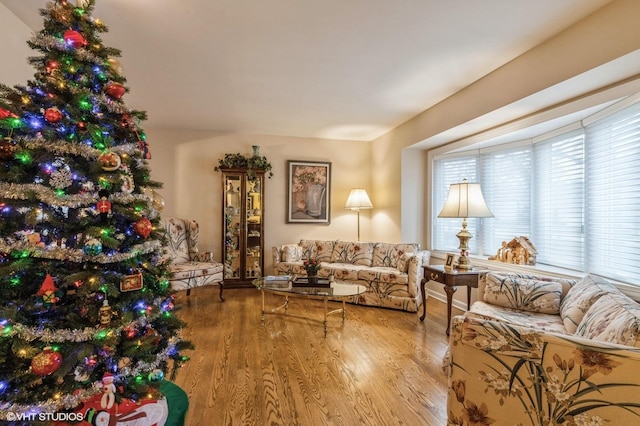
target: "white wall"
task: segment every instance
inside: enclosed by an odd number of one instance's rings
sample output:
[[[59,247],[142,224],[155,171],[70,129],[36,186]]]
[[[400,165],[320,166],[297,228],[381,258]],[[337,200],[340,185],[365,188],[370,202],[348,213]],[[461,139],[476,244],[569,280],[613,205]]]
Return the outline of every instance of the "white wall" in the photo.
[[[27,44],[27,40],[31,37],[32,31],[0,2],[0,25],[2,37],[3,52],[0,69],[0,83],[10,86],[26,84],[27,79],[31,78],[36,70],[27,63],[27,57],[33,56],[34,52]]]
[[[200,241],[201,249],[214,252],[216,259],[220,259],[222,239],[222,186],[221,173],[213,170],[225,153],[239,153],[250,155],[252,145],[260,145],[260,154],[266,156],[273,166],[274,177],[266,180],[264,216],[265,222],[265,270],[271,271],[271,247],[298,241],[302,238],[355,240],[357,236],[356,213],[343,209],[350,189],[357,186],[371,190],[370,155],[370,142],[360,142],[243,134],[222,134],[218,133],[160,129],[145,129],[153,156],[150,162],[152,179],[163,182],[164,186],[158,191],[165,199],[164,217],[175,216],[197,219],[201,226]],[[327,225],[286,224],[287,160],[318,161],[331,161],[332,188],[330,196],[330,214],[331,223]],[[361,240],[372,239],[373,231],[370,225],[370,211],[364,210],[361,214]],[[376,205],[376,197],[372,195],[372,202]]]

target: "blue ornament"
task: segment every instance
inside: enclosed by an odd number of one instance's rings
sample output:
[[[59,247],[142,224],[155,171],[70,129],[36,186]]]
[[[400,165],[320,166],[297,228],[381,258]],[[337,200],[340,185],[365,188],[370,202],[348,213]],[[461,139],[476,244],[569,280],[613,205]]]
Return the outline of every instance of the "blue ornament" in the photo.
[[[148,376],[148,380],[152,382],[156,381],[160,381],[163,380],[164,376],[164,372],[162,370],[158,369],[154,369],[154,370],[150,372]]]
[[[102,245],[100,241],[94,238],[91,238],[86,242],[84,247],[83,250],[86,255],[93,256],[99,255],[102,251]]]

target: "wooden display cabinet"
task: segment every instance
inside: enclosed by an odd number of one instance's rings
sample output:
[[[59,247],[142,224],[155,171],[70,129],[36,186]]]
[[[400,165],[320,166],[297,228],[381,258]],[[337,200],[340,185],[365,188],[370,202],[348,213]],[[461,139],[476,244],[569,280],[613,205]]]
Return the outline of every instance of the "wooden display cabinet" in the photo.
[[[250,176],[246,169],[222,169],[223,197],[223,230],[222,257],[224,264],[224,276],[225,286],[236,286],[240,287],[249,286],[252,280],[262,276],[264,268],[264,172],[253,170]]]

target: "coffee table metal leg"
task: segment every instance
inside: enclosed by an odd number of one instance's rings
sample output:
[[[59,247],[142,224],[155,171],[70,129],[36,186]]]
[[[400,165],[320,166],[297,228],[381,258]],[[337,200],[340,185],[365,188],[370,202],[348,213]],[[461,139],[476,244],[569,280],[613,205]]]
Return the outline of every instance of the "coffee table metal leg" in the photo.
[[[344,298],[343,297],[342,304],[342,322],[344,323],[346,315],[346,302]]]
[[[326,339],[328,327],[327,323],[328,309],[328,297],[325,296],[324,299],[324,335]]]
[[[264,325],[265,315],[265,300],[264,289],[261,289],[262,300],[262,304],[261,321],[262,325]]]

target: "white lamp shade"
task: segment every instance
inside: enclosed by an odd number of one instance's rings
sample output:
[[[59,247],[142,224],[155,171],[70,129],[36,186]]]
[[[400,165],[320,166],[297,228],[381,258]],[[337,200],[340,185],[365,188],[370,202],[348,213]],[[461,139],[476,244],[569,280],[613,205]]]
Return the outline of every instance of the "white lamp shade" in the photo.
[[[448,196],[444,206],[438,216],[440,218],[474,218],[495,217],[487,206],[483,197],[480,184],[476,183],[468,183],[465,178],[462,183],[452,184],[451,183]]]
[[[356,189],[352,189],[348,197],[345,207],[345,209],[358,210],[365,209],[369,209],[373,208],[372,203],[365,189],[357,188]]]

